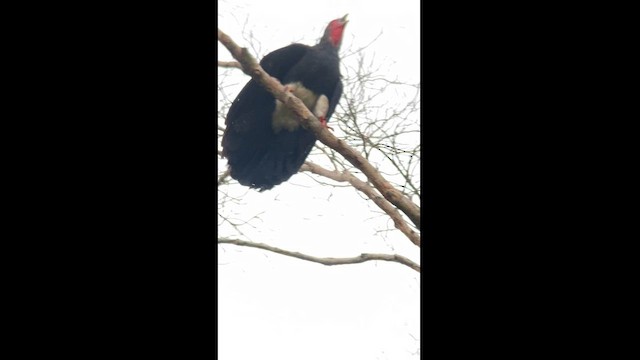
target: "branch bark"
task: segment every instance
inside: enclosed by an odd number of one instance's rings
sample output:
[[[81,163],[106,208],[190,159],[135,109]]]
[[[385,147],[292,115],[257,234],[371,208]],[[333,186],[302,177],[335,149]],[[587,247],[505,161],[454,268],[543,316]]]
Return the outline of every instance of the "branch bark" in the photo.
[[[358,256],[347,258],[322,258],[291,251],[285,250],[265,244],[233,239],[220,238],[222,239],[218,239],[218,244],[231,244],[239,246],[243,246],[256,248],[273,252],[283,255],[318,263],[329,266],[361,263],[374,260],[396,262],[409,267],[415,271],[420,272],[420,266],[407,258],[396,254],[375,254],[363,253]]]
[[[237,68],[242,70],[242,66],[238,62],[234,61],[218,61],[218,65],[219,67],[230,68]]]
[[[417,228],[420,229],[420,208],[389,183],[359,152],[352,148],[344,141],[336,137],[328,130],[322,126],[318,120],[300,100],[289,92],[284,90],[283,85],[275,78],[266,73],[258,63],[249,53],[246,48],[241,48],[227,35],[218,28],[218,39],[230,52],[233,57],[241,63],[244,72],[258,82],[277,99],[284,103],[300,117],[302,126],[313,132],[318,140],[337,151],[352,164],[363,172],[376,189],[390,202],[407,215]]]
[[[362,181],[346,170],[342,172],[329,170],[311,162],[305,162],[300,170],[307,171],[326,177],[339,182],[348,182],[354,187],[366,195],[381,209],[390,216],[394,223],[395,227],[408,237],[419,248],[421,244],[420,235],[410,228],[396,208],[377,193],[373,187]]]

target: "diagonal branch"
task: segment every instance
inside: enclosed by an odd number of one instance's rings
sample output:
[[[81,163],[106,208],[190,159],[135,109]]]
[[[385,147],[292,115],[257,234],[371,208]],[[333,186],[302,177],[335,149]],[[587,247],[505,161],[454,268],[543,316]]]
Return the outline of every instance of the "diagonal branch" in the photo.
[[[347,145],[345,141],[337,138],[328,130],[322,126],[318,120],[301,101],[290,92],[284,90],[283,85],[275,78],[266,73],[254,58],[250,55],[246,48],[241,48],[227,35],[218,28],[218,39],[230,52],[233,57],[241,63],[244,72],[249,75],[277,99],[284,103],[299,116],[303,127],[313,132],[317,139],[338,152],[346,159],[365,174],[374,187],[390,202],[407,215],[417,228],[420,229],[420,208],[389,183],[359,152]]]
[[[420,272],[420,266],[407,258],[396,254],[373,254],[363,253],[358,256],[347,258],[324,258],[316,257],[296,252],[285,250],[261,243],[252,242],[232,239],[220,238],[218,240],[218,244],[230,244],[251,247],[266,250],[280,254],[322,264],[328,266],[361,263],[374,260],[396,262],[405,265],[418,272]]]
[[[316,164],[307,161],[300,169],[302,171],[308,171],[331,179],[340,182],[348,182],[354,187],[365,194],[381,209],[390,216],[394,223],[395,227],[408,237],[417,247],[421,245],[420,235],[410,228],[396,208],[378,194],[375,189],[346,170],[342,172],[328,170]]]

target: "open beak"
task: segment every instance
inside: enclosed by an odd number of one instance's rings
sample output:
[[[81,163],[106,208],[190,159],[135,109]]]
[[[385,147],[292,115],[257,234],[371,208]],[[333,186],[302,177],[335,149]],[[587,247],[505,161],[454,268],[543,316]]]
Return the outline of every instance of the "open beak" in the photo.
[[[348,22],[347,18],[348,14],[347,14],[340,19],[342,23],[346,25],[347,21]]]

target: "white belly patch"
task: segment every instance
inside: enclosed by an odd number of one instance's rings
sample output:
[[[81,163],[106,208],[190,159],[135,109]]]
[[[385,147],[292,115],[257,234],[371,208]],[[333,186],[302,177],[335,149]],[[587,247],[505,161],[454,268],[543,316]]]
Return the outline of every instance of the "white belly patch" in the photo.
[[[286,89],[301,100],[305,105],[309,109],[313,112],[316,117],[325,116],[328,109],[328,98],[322,94],[319,99],[318,95],[306,88],[299,82],[285,84]],[[295,113],[289,109],[279,100],[275,100],[276,104],[272,117],[272,127],[275,133],[279,133],[283,129],[290,131],[296,130],[300,125],[299,121]]]

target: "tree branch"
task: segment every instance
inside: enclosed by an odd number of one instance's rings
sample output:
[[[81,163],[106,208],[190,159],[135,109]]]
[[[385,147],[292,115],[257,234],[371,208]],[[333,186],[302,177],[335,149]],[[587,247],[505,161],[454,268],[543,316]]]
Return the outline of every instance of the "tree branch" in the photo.
[[[249,53],[246,48],[241,48],[227,35],[218,28],[218,39],[230,52],[233,57],[240,62],[245,73],[249,75],[277,99],[284,103],[299,116],[303,127],[313,132],[318,140],[337,151],[352,164],[363,172],[382,196],[406,214],[416,227],[420,230],[420,208],[389,183],[359,152],[352,148],[344,141],[334,136],[330,131],[323,127],[315,116],[309,110],[302,101],[288,91],[284,91],[283,85],[275,78],[266,73],[258,63]]]
[[[242,66],[238,62],[234,61],[218,61],[218,65],[219,67],[230,68],[237,68],[242,70]]]
[[[376,192],[373,188],[363,181],[362,181],[346,170],[342,172],[328,170],[316,164],[306,161],[299,171],[308,171],[331,179],[340,182],[348,182],[354,187],[365,194],[381,209],[390,216],[394,223],[395,227],[408,237],[415,245],[420,247],[421,244],[420,235],[411,229],[401,216],[398,210]]]
[[[240,240],[222,238],[218,240],[218,244],[231,244],[241,246],[251,247],[266,250],[280,254],[322,264],[328,266],[361,263],[374,260],[396,262],[409,267],[415,271],[420,272],[420,266],[407,258],[400,255],[378,254],[373,254],[363,253],[358,256],[347,258],[320,258],[296,252],[285,250],[264,244]]]

